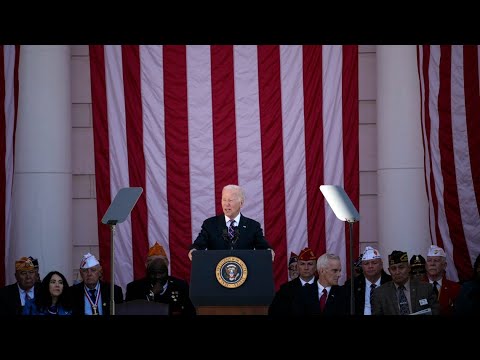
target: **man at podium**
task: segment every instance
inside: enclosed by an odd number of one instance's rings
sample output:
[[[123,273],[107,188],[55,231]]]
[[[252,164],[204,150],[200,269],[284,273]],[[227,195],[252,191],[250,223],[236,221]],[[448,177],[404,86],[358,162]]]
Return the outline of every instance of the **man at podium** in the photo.
[[[200,232],[190,248],[188,255],[190,260],[192,260],[192,252],[196,250],[223,250],[236,249],[241,250],[264,249],[270,249],[272,254],[272,262],[274,258],[274,252],[265,238],[260,223],[252,219],[243,216],[240,211],[244,203],[245,198],[244,189],[237,185],[226,185],[222,191],[222,204],[223,214],[208,218],[203,223]]]

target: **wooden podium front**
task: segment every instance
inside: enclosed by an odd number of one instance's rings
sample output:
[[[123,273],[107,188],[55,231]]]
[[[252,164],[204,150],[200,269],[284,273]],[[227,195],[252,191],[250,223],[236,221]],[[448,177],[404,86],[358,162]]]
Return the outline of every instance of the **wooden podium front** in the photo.
[[[268,306],[200,306],[196,307],[197,315],[268,315]]]

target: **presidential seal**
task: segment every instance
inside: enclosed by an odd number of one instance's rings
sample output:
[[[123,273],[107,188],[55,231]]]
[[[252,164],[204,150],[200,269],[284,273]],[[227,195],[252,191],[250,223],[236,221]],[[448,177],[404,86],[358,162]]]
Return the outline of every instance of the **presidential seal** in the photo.
[[[247,268],[245,264],[242,260],[237,257],[226,257],[221,260],[217,265],[216,270],[216,277],[219,283],[223,286],[229,288],[236,288],[242,285],[245,281],[247,277],[248,272]]]

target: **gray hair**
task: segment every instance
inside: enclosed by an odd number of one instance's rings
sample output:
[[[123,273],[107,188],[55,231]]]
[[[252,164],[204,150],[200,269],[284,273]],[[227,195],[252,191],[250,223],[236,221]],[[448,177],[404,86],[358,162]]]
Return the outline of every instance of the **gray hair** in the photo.
[[[340,257],[336,255],[329,253],[325,253],[318,258],[317,263],[317,271],[320,272],[320,269],[324,269],[328,267],[329,260],[336,260],[340,261]]]
[[[225,186],[224,187],[222,191],[223,193],[223,190],[232,190],[237,192],[239,196],[242,203],[244,202],[245,198],[245,193],[242,187],[241,187],[237,185],[230,184]]]

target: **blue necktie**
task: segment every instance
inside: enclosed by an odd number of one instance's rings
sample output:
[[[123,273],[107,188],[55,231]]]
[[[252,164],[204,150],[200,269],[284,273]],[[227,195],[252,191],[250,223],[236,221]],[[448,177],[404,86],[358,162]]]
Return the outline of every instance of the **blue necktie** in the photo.
[[[96,289],[88,289],[90,297],[93,303],[95,304]]]

